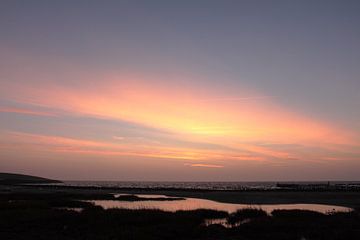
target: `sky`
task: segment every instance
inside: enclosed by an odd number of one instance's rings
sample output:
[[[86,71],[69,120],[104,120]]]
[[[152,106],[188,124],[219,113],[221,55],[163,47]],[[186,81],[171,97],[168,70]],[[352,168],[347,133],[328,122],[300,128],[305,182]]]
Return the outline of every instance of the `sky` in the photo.
[[[277,0],[205,1],[99,1],[38,1],[2,0],[0,10],[0,172],[15,172],[66,180],[180,181],[288,181],[311,180],[359,180],[360,158],[360,1],[308,1]]]

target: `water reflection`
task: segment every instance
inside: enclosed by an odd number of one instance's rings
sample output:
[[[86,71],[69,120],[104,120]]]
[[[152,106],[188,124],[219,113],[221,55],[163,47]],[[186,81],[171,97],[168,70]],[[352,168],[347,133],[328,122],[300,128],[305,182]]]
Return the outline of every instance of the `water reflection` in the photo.
[[[117,198],[121,196],[127,196],[131,195],[136,196],[141,198],[145,198],[149,199],[154,198],[168,198],[170,199],[175,197],[170,197],[165,195],[149,194],[126,194],[120,193],[122,194],[113,194],[115,198]]]
[[[106,209],[113,208],[140,209],[157,209],[174,212],[178,210],[187,210],[206,209],[210,209],[226,211],[230,213],[242,208],[246,208],[253,207],[260,208],[269,213],[276,209],[284,209],[288,210],[295,209],[299,209],[310,210],[325,213],[333,211],[347,211],[352,210],[349,208],[338,206],[318,204],[268,204],[254,205],[244,204],[222,203],[214,201],[204,199],[190,198],[186,198],[185,200],[163,201],[140,201],[130,202],[126,201],[106,200],[98,200],[90,201],[97,205],[101,206]],[[161,197],[166,198],[169,196],[161,195],[136,195],[140,197],[152,198],[156,198]]]
[[[203,223],[205,226],[216,225],[216,224],[221,225],[227,228],[231,228],[239,226],[242,224],[252,221],[250,219],[242,220],[244,221],[237,222],[233,224],[230,224],[227,219],[228,218],[217,218],[215,219],[205,219],[204,223]]]
[[[58,207],[54,209],[62,210],[66,210],[71,211],[80,212],[84,209],[82,208],[77,208],[73,207],[75,208],[69,207]]]

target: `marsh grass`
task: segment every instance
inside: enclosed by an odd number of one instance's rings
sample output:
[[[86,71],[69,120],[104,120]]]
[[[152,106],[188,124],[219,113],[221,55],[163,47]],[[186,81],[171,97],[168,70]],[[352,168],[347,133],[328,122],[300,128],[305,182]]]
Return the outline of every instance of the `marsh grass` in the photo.
[[[53,239],[70,239],[74,240],[87,239],[91,240],[124,239],[134,239],[138,240],[147,239],[153,240],[158,239],[203,239],[246,239],[250,240],[261,239],[324,239],[328,240],[341,239],[360,239],[360,216],[358,210],[346,212],[334,212],[327,214],[304,210],[275,210],[269,215],[261,209],[252,208],[248,209],[241,209],[230,215],[226,212],[206,209],[170,212],[154,209],[107,209],[87,203],[82,202],[83,196],[80,200],[59,194],[57,198],[52,195],[47,197],[43,195],[35,197],[26,196],[22,198],[18,196],[13,197],[9,196],[0,196],[0,239],[12,240]],[[235,222],[245,219],[253,219],[248,222],[232,228],[226,228],[220,225],[213,225],[207,226],[201,223],[206,219],[228,218],[233,217]],[[68,207],[77,207],[82,205],[83,211],[79,212],[63,209],[58,209],[59,206]]]
[[[235,212],[230,214],[227,219],[227,222],[231,225],[235,225],[239,223],[257,218],[261,218],[266,217],[268,216],[267,212],[263,210],[260,208],[242,208],[244,209],[240,209]]]

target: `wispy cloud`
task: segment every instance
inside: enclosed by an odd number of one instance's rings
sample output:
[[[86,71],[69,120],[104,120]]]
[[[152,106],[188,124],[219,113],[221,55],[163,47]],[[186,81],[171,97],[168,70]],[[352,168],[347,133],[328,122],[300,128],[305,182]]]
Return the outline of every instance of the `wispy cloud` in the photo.
[[[117,136],[113,136],[114,141],[115,140],[117,140],[121,141],[125,139],[125,137]]]
[[[245,149],[220,149],[188,147],[181,147],[176,144],[172,145],[166,145],[151,141],[110,141],[106,141],[82,139],[71,137],[58,136],[35,134],[20,132],[8,132],[2,135],[4,139],[2,146],[9,146],[9,142],[13,149],[20,146],[55,153],[81,154],[92,155],[115,156],[137,156],[153,158],[177,159],[203,161],[214,160],[241,161],[262,161],[268,157],[255,151],[250,153]]]
[[[120,160],[132,157],[142,159],[181,160],[195,162],[186,166],[193,167],[221,168],[230,163],[236,166],[264,163],[294,162],[306,164],[306,159],[321,159],[325,156],[331,156],[336,150],[332,146],[355,144],[350,134],[327,123],[307,117],[275,104],[272,96],[236,97],[214,97],[214,93],[205,93],[198,95],[172,88],[153,86],[146,82],[133,85],[129,79],[119,81],[102,81],[103,86],[93,86],[86,89],[52,84],[42,88],[17,86],[12,93],[22,92],[16,95],[2,89],[11,102],[13,95],[22,97],[20,103],[24,106],[32,104],[37,107],[21,108],[2,108],[0,111],[43,116],[53,116],[52,112],[66,113],[63,129],[67,129],[68,125],[80,125],[92,118],[90,126],[98,130],[88,133],[89,127],[66,133],[50,130],[48,136],[43,128],[27,129],[31,132],[41,131],[41,134],[14,134],[10,137],[6,135],[1,147],[11,148],[14,153],[25,148],[45,152],[48,156],[65,154],[70,157],[93,157],[101,159],[110,158]],[[316,152],[307,151],[314,146],[323,149]],[[225,165],[207,164],[209,162],[221,162]],[[5,140],[12,140],[11,147]],[[75,121],[68,116],[80,118]],[[106,124],[105,132],[100,128]],[[49,113],[41,109],[50,109]],[[246,100],[246,104],[238,103]],[[343,157],[340,153],[336,157]],[[7,125],[12,129],[11,123]]]
[[[250,96],[248,97],[224,97],[214,98],[200,99],[197,101],[204,102],[226,102],[241,101],[245,101],[256,100],[265,99],[274,98],[274,96]]]
[[[57,114],[49,112],[33,110],[21,108],[0,108],[0,112],[15,113],[20,114],[31,115],[40,116],[53,117],[57,116]]]
[[[186,166],[195,167],[210,168],[221,168],[225,167],[222,165],[208,164],[196,163],[194,164],[188,163],[183,164]]]
[[[308,141],[317,142],[333,142],[340,143],[349,142],[348,131],[342,131],[326,123],[311,119],[278,106],[273,101],[273,96],[227,97],[213,97],[214,94],[204,93],[199,97],[194,94],[189,95],[186,91],[182,91],[149,84],[144,81],[137,84],[133,84],[125,78],[118,82],[104,80],[103,86],[97,86],[86,90],[66,87],[59,85],[49,85],[43,90],[28,86],[14,86],[14,91],[22,93],[20,99],[23,103],[28,102],[48,108],[84,116],[89,116],[133,122],[138,124],[179,134],[189,134],[193,139],[211,138],[205,140],[217,143],[218,139],[211,139],[220,137],[224,139],[243,139],[249,141],[278,142],[283,143],[291,142],[300,143]],[[239,106],[236,101],[250,101],[246,105]],[[10,99],[14,95],[4,92]],[[251,101],[257,99],[267,99],[267,101]]]
[[[35,150],[45,151],[51,153],[85,154],[88,155],[116,156],[138,156],[150,158],[177,159],[201,161],[214,158],[224,158],[228,154],[225,152],[219,152],[211,150],[181,147],[175,146],[164,146],[150,142],[145,144],[146,143],[135,144],[132,142],[121,141],[120,143],[94,140],[89,140],[65,137],[44,135],[19,132],[7,132],[7,134],[2,134],[3,140],[0,146],[15,149],[19,146]]]

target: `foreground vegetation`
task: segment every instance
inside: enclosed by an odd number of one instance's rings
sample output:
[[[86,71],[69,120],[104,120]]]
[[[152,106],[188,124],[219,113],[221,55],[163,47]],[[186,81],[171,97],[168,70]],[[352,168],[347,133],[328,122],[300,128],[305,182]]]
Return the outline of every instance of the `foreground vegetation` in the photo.
[[[0,196],[0,239],[18,240],[27,239],[142,239],[278,239],[360,239],[360,213],[356,210],[344,213],[336,212],[325,214],[303,210],[275,210],[270,215],[260,209],[243,209],[229,215],[227,212],[201,209],[192,211],[185,211],[169,212],[158,210],[103,209],[88,202],[80,201],[77,195],[66,195],[26,194],[18,195],[7,194]],[[226,218],[233,227],[227,228],[221,225],[205,225],[204,220]],[[80,199],[89,199],[97,196],[86,195]],[[76,211],[81,207],[83,211]],[[64,209],[69,208],[74,210]]]

